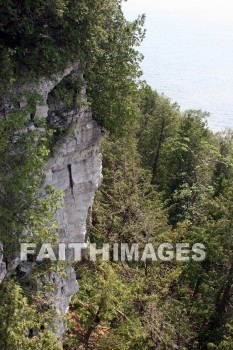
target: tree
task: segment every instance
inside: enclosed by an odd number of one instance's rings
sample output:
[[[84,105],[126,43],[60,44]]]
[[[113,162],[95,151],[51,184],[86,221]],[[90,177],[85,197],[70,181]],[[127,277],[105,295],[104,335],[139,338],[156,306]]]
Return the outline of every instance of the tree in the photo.
[[[135,82],[140,75],[139,63],[142,57],[135,48],[139,45],[144,36],[143,26],[144,20],[143,16],[130,23],[124,17],[121,7],[121,0],[93,0],[89,1],[83,0],[47,0],[39,1],[37,5],[31,0],[24,1],[8,0],[1,3],[2,10],[0,16],[0,45],[1,51],[0,56],[2,63],[0,69],[0,78],[2,89],[0,93],[0,98],[3,98],[6,90],[15,83],[19,81],[37,80],[43,77],[48,77],[62,71],[71,63],[79,62],[80,71],[84,73],[87,82],[88,96],[93,108],[94,116],[100,124],[113,132],[123,132],[125,123],[133,119],[132,102],[133,94],[137,89]]]
[[[159,95],[157,92],[152,90],[150,86],[144,85],[139,92],[139,105],[141,114],[138,134],[139,140],[139,151],[142,156],[144,166],[152,170],[152,184],[160,184],[164,169],[161,169],[164,146],[169,143],[176,133],[179,126],[180,118],[180,113],[177,105],[172,105],[169,100],[169,99],[164,96]]]
[[[51,318],[47,313],[47,316],[43,315],[43,319],[38,313],[33,305],[29,305],[27,298],[23,295],[21,287],[12,280],[5,280],[0,286],[0,343],[1,349],[8,350],[41,350],[46,349],[61,350],[62,348],[55,335],[50,331],[48,329],[42,330],[42,324],[44,329],[46,323],[51,322]]]

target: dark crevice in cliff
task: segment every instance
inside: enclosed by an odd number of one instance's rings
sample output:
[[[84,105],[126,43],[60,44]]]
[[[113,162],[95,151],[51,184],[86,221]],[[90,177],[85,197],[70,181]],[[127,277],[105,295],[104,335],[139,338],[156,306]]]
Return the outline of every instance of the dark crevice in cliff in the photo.
[[[74,195],[74,183],[72,173],[72,166],[73,165],[69,164],[67,166],[69,174],[69,179],[70,187],[72,195]]]

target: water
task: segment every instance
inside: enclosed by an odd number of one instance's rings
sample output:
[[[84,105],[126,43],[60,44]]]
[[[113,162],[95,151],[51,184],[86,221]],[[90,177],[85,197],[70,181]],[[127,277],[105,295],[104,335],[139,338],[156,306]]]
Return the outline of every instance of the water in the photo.
[[[146,23],[147,35],[145,40],[141,47],[140,51],[144,54],[145,58],[141,66],[144,73],[143,77],[153,88],[169,97],[180,105],[182,110],[187,109],[201,109],[210,113],[209,124],[210,128],[215,131],[222,130],[226,128],[233,128],[233,27],[225,24],[217,25],[214,23],[196,20],[194,21],[163,16],[154,18],[153,15],[148,15]]]

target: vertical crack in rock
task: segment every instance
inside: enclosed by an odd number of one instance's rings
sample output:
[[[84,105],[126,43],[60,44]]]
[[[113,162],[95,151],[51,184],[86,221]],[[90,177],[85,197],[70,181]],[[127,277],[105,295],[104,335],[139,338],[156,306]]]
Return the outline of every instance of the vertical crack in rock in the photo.
[[[74,198],[74,192],[73,187],[74,189],[74,183],[72,175],[72,165],[70,164],[67,165],[69,176],[69,180],[71,192]]]

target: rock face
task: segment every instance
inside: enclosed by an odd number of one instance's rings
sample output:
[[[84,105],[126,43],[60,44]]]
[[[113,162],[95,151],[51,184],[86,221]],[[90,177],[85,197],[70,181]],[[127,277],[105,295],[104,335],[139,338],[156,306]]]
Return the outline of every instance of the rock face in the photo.
[[[95,193],[102,179],[102,166],[101,143],[103,135],[97,124],[93,119],[90,107],[86,106],[77,110],[62,112],[67,122],[67,125],[72,126],[72,131],[60,139],[55,146],[53,155],[44,166],[46,178],[45,179],[45,185],[52,185],[64,192],[63,204],[63,208],[58,211],[56,215],[56,219],[59,225],[59,242],[70,243],[85,243],[87,239],[86,236],[86,224],[88,213],[93,203]],[[62,73],[55,76],[49,80],[43,79],[37,84],[30,83],[26,86],[17,86],[6,96],[4,108],[10,108],[10,102],[12,97],[18,92],[24,90],[29,90],[37,92],[43,97],[43,101],[42,105],[36,107],[36,116],[42,118],[49,118],[49,114],[56,118],[56,113],[49,104],[49,94],[64,78],[73,73],[78,75],[78,63],[68,68]],[[69,261],[65,278],[60,277],[58,273],[48,276],[48,279],[53,281],[55,288],[54,306],[61,316],[66,316],[71,298],[78,290],[78,285],[74,271]],[[66,327],[65,317],[59,317],[55,322],[54,329],[59,339],[61,339]],[[6,274],[5,263],[0,263],[0,283]],[[82,87],[81,92],[82,100],[86,99],[85,87]],[[24,107],[26,101],[20,101],[20,108]]]
[[[88,211],[92,205],[95,193],[101,181],[101,172],[102,160],[100,147],[100,143],[102,139],[102,134],[95,121],[93,121],[91,111],[88,107],[80,110],[80,112],[72,116],[74,128],[72,136],[68,136],[55,150],[54,157],[49,160],[45,166],[46,178],[46,184],[50,184],[61,190],[65,193],[64,202],[64,208],[57,213],[57,218],[60,228],[61,235],[60,236],[61,242],[84,243],[86,235],[86,223]]]
[[[73,135],[68,137],[56,147],[54,157],[49,160],[45,166],[46,178],[46,184],[49,184],[63,191],[65,195],[63,199],[64,208],[60,209],[57,213],[57,219],[60,229],[60,242],[69,243],[86,243],[86,224],[88,212],[93,203],[95,193],[101,181],[102,159],[100,144],[102,139],[102,134],[96,123],[92,118],[91,109],[87,107],[82,109],[77,113],[73,112],[69,115],[72,116],[73,124]],[[78,287],[75,274],[71,266],[69,266],[66,272],[68,278],[62,279],[55,277],[57,290],[56,305],[55,305],[58,312],[64,316],[67,312],[71,297],[74,294],[78,291]],[[57,325],[56,333],[60,339],[65,328],[65,321]]]

